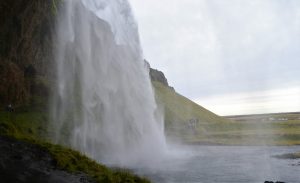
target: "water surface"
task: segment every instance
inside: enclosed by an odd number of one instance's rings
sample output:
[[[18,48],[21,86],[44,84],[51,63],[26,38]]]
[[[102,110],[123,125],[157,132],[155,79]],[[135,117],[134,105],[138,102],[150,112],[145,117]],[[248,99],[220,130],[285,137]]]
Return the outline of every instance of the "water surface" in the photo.
[[[181,182],[190,183],[261,183],[267,180],[270,181],[283,181],[287,183],[300,183],[300,160],[285,160],[275,158],[271,156],[300,151],[300,146],[286,147],[260,147],[238,146],[194,146],[192,147],[188,147],[186,151],[176,158],[171,158],[163,163],[156,169],[147,169],[139,170],[138,172],[150,178],[153,182],[168,183],[177,183]]]

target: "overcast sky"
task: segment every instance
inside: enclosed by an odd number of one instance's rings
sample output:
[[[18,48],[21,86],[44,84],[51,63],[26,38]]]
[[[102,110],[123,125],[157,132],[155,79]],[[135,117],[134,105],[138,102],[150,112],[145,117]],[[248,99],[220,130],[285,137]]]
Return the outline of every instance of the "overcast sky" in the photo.
[[[145,58],[150,62],[151,66],[164,72],[170,84],[175,87],[176,91],[218,114],[223,115],[253,113],[300,111],[300,0],[294,0],[160,0],[129,0],[131,4],[138,23],[140,36]]]

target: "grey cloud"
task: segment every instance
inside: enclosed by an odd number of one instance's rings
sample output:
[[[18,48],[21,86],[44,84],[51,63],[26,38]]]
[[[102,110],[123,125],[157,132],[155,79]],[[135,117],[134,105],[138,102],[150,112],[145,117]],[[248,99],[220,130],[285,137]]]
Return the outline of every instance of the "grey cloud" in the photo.
[[[139,24],[139,29],[145,57],[153,67],[164,71],[170,83],[174,86],[176,90],[190,98],[195,98],[217,94],[263,90],[281,87],[289,87],[300,84],[300,22],[300,0],[253,0],[249,1],[233,0],[189,0],[185,1],[179,0],[130,0]]]

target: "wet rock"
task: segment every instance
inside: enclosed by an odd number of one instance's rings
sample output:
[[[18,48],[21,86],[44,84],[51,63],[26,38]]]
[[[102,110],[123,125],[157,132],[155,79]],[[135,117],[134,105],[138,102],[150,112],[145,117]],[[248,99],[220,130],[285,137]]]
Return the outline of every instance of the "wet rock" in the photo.
[[[55,166],[55,162],[49,153],[45,150],[36,145],[31,144],[0,136],[0,178],[0,182],[11,183],[38,183],[42,182],[53,183],[89,183],[93,182],[89,177],[84,174],[73,174],[62,170]]]
[[[53,77],[53,65],[52,48],[53,42],[52,38],[55,28],[55,12],[52,11],[53,5],[56,1],[17,0],[10,0],[8,1],[0,1],[0,25],[1,29],[0,34],[0,98],[0,106],[3,107],[9,103],[13,103],[16,107],[21,106],[25,106],[29,104],[35,94],[32,86],[36,83],[35,79],[37,76],[45,78],[50,81]]]
[[[32,64],[30,64],[25,68],[24,73],[25,78],[35,78],[37,74],[37,72],[35,68]]]

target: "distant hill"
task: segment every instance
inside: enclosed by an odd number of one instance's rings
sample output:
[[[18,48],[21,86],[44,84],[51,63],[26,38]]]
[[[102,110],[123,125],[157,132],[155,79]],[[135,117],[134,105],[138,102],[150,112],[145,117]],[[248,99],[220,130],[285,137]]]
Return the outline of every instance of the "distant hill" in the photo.
[[[156,98],[158,104],[160,108],[164,111],[165,123],[165,130],[168,137],[177,141],[192,142],[197,141],[204,141],[206,135],[211,133],[211,132],[223,127],[226,124],[230,123],[230,120],[219,116],[215,114],[185,97],[177,93],[174,88],[169,86],[167,80],[162,72],[154,69],[150,69],[150,74],[153,86],[155,90]]]
[[[168,140],[193,144],[201,144],[244,145],[295,145],[300,144],[300,113],[289,113],[267,114],[222,117],[215,114],[176,92],[173,87],[169,87],[167,80],[162,72],[154,69],[150,69],[150,74],[157,101],[159,108],[163,111],[165,120],[165,130]]]

